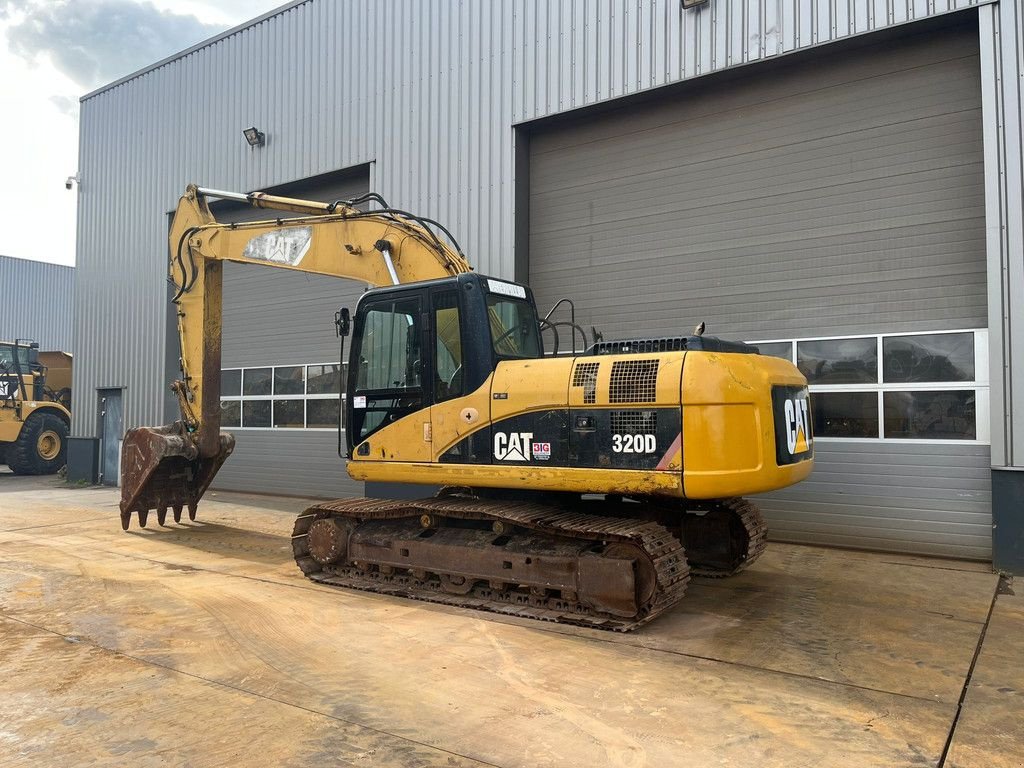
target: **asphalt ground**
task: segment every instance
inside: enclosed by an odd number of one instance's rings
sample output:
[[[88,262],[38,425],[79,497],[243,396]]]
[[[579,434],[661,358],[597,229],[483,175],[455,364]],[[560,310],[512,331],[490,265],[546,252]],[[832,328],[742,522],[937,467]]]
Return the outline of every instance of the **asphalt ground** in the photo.
[[[0,470],[0,765],[277,766],[318,764],[364,766],[947,766],[1024,766],[1024,596],[986,564],[774,544],[749,572],[727,580],[694,579],[682,604],[637,632],[620,634],[536,622],[321,586],[304,580],[290,557],[289,532],[304,500],[208,493],[195,523],[120,531],[116,489],[70,487],[56,478],[22,478]]]

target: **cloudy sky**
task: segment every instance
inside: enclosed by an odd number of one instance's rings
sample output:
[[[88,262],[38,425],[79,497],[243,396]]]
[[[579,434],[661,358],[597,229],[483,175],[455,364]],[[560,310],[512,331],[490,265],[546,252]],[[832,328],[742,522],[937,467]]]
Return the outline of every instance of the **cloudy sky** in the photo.
[[[77,190],[66,191],[64,181],[77,170],[78,144],[78,100],[83,94],[283,4],[286,0],[5,0],[0,1],[0,189],[0,255],[71,264],[75,257],[75,214]]]

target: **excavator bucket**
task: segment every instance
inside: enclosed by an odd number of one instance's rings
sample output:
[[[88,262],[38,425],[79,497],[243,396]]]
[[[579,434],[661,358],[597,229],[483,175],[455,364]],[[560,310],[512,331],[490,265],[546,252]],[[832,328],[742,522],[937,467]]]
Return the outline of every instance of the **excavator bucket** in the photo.
[[[125,436],[122,447],[121,468],[122,498],[119,506],[122,528],[128,530],[132,512],[137,512],[140,526],[145,528],[150,508],[156,510],[159,525],[164,525],[168,508],[173,509],[174,522],[180,522],[182,510],[187,508],[190,521],[194,520],[198,503],[222,465],[234,449],[235,441],[231,434],[223,432],[219,433],[219,449],[214,456],[206,457],[199,456],[197,446],[189,437],[181,421],[155,428],[143,427],[129,430]]]

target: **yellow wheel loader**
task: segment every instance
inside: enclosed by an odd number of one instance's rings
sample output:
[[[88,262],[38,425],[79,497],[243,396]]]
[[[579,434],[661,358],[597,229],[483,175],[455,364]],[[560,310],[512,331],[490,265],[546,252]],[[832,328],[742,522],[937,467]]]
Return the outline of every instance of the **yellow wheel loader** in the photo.
[[[756,506],[740,496],[782,488],[806,478],[814,463],[807,381],[790,362],[759,355],[753,346],[700,335],[603,341],[582,352],[545,356],[539,319],[529,286],[475,274],[447,231],[436,223],[393,208],[377,194],[330,204],[190,187],[179,203],[170,233],[170,277],[176,287],[182,377],[171,385],[180,402],[182,419],[168,426],[130,430],[123,443],[121,521],[126,530],[134,512],[143,526],[152,508],[163,526],[169,508],[178,522],[184,508],[194,520],[198,502],[235,443],[220,426],[221,281],[224,260],[350,278],[369,284],[351,317],[346,308],[335,317],[342,343],[352,330],[338,447],[354,480],[428,484],[442,490],[419,500],[350,499],[314,504],[296,519],[291,539],[297,565],[307,577],[320,583],[599,628],[629,630],[650,620],[680,600],[692,573],[726,577],[752,564],[765,548],[766,525]],[[301,215],[243,224],[218,223],[205,201],[214,196]]]
[[[57,473],[66,463],[67,438],[70,427],[70,355],[59,352],[39,352],[39,344],[17,339],[13,342],[0,342],[0,463],[6,463],[15,474],[36,475]]]

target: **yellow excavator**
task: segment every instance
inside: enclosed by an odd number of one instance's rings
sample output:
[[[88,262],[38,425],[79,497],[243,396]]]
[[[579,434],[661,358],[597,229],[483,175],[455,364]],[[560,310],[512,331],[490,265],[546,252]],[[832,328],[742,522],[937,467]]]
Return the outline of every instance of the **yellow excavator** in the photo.
[[[416,500],[348,499],[314,504],[296,519],[292,539],[295,560],[306,577],[321,583],[535,618],[619,630],[640,626],[680,601],[692,573],[727,577],[751,565],[765,549],[766,525],[756,506],[740,496],[779,489],[808,477],[814,461],[807,382],[791,362],[758,354],[756,347],[702,335],[601,341],[580,352],[544,355],[542,328],[529,286],[476,274],[449,233],[437,223],[391,207],[378,195],[327,203],[189,187],[179,203],[170,232],[170,279],[175,283],[182,377],[173,383],[182,417],[169,426],[131,429],[123,441],[121,521],[126,530],[134,512],[143,527],[152,508],[163,526],[169,508],[178,523],[185,508],[194,520],[198,502],[234,446],[234,438],[220,429],[222,262],[230,261],[353,279],[369,284],[352,315],[344,308],[335,318],[342,341],[352,332],[338,441],[352,479],[440,486],[435,496]],[[238,224],[217,222],[207,202],[210,197],[237,200],[292,216]]]

